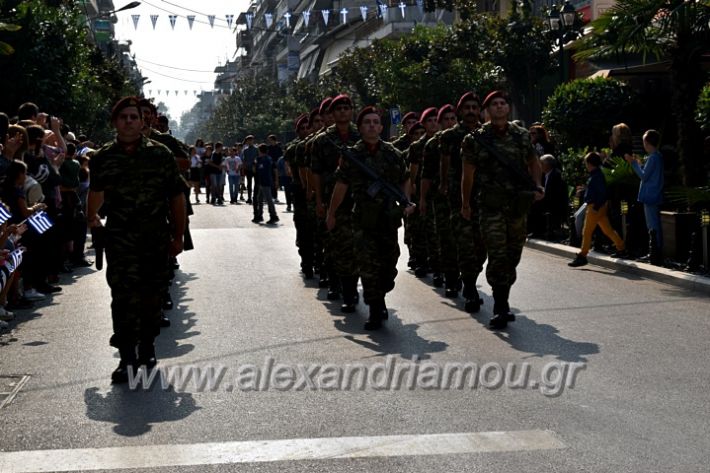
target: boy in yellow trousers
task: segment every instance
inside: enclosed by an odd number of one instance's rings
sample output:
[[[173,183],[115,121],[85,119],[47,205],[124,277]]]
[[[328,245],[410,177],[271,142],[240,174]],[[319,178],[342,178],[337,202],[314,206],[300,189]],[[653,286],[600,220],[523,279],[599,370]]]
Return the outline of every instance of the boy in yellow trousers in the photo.
[[[607,211],[608,207],[605,178],[601,168],[602,160],[599,154],[592,152],[585,155],[585,163],[590,176],[587,183],[584,200],[587,205],[583,234],[581,250],[572,262],[567,264],[571,267],[579,267],[588,264],[587,255],[590,249],[593,232],[598,225],[604,234],[612,240],[617,250],[612,256],[621,258],[626,256],[625,243],[609,222]]]

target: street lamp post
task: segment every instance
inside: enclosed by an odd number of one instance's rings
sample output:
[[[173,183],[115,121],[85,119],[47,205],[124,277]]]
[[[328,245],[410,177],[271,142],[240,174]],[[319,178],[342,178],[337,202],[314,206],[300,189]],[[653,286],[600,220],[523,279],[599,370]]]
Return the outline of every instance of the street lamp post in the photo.
[[[575,7],[567,0],[561,8],[554,4],[552,5],[548,14],[548,24],[550,31],[557,33],[557,38],[559,50],[559,59],[560,65],[561,83],[565,83],[567,78],[565,71],[565,59],[564,46],[566,42],[567,36],[574,26],[577,14]]]

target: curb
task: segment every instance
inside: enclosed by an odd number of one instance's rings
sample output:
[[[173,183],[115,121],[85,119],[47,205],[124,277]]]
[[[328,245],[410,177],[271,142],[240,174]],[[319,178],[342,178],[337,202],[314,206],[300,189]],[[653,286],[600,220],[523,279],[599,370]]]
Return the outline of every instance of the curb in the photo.
[[[648,279],[683,288],[710,294],[710,278],[692,274],[685,273],[632,260],[618,259],[592,251],[587,256],[589,263],[606,268],[639,275]],[[528,239],[526,243],[527,248],[571,259],[579,252],[578,248],[537,239]]]

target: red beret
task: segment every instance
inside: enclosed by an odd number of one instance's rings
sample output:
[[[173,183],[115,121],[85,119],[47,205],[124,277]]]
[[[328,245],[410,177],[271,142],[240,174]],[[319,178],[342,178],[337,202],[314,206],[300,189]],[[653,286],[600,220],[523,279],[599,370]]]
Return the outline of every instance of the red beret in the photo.
[[[141,98],[133,96],[129,96],[121,99],[115,104],[112,110],[111,115],[111,120],[115,120],[123,109],[131,107],[136,107],[139,111],[140,116],[140,108]]]
[[[505,92],[500,90],[496,90],[488,94],[484,100],[482,106],[483,108],[487,108],[494,99],[499,98],[505,99],[506,103],[510,103],[509,96]]]
[[[328,108],[328,112],[332,112],[336,105],[342,104],[346,104],[352,106],[352,102],[349,96],[345,94],[340,94],[333,99]]]
[[[469,91],[462,95],[457,104],[456,108],[456,112],[458,113],[460,108],[462,107],[465,102],[470,101],[476,101],[480,106],[480,98],[474,93]]]
[[[439,110],[435,107],[430,107],[423,111],[420,117],[420,122],[424,123],[429,116],[433,116],[436,117]]]
[[[367,114],[377,114],[380,118],[381,120],[381,115],[380,110],[373,106],[367,106],[361,110],[357,117],[356,122],[357,126],[359,127]]]
[[[402,123],[403,123],[411,119],[418,120],[418,116],[416,112],[415,112],[412,111],[405,114],[402,119]]]
[[[305,114],[301,114],[295,121],[295,127],[297,131],[298,129],[305,120],[306,125],[308,122],[308,115],[304,113]]]
[[[323,99],[318,109],[318,114],[323,115],[327,113],[328,113],[330,105],[333,99],[330,97],[326,97],[328,98]]]
[[[452,112],[454,112],[454,107],[450,104],[446,104],[439,109],[437,116],[437,121],[440,122],[443,118],[444,114]]]

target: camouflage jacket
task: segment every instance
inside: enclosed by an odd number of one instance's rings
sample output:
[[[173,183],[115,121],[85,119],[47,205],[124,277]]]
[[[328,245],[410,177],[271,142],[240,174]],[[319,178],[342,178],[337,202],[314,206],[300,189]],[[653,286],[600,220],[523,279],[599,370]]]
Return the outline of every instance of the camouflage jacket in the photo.
[[[148,138],[158,142],[166,146],[173,154],[175,158],[184,159],[189,159],[189,148],[179,140],[167,133],[161,133],[152,128]]]
[[[341,157],[337,145],[352,146],[360,139],[359,133],[354,124],[351,123],[347,140],[343,141],[340,136],[337,130],[336,125],[332,125],[322,132],[317,135],[313,141],[311,155],[311,169],[313,173],[321,176],[321,181],[324,187],[325,195],[330,195],[334,186],[335,181],[334,174],[339,165]]]
[[[186,185],[179,172],[173,155],[165,146],[143,136],[135,153],[128,155],[115,140],[100,148],[90,162],[90,191],[104,192],[104,207],[107,212],[109,228],[122,228],[129,232],[149,235],[167,228],[170,199],[186,191]]]
[[[421,175],[422,179],[427,179],[432,180],[434,185],[438,185],[440,178],[440,161],[441,153],[440,148],[441,144],[440,141],[443,131],[438,131],[430,139],[426,141],[423,152],[423,156],[421,164]]]
[[[407,134],[403,134],[392,142],[391,144],[397,149],[401,152],[404,152],[411,144],[410,138]]]
[[[521,172],[527,173],[529,163],[536,158],[536,153],[530,141],[528,131],[509,122],[506,132],[501,135],[495,134],[491,123],[487,122],[474,132],[465,137],[461,146],[461,157],[464,163],[474,164],[476,168],[476,180],[478,187],[478,202],[504,202],[515,197],[523,191],[524,187],[499,160],[476,142],[474,135],[490,143],[504,158],[508,159],[510,165],[518,167]]]
[[[462,174],[461,147],[464,137],[469,134],[469,130],[459,122],[453,127],[442,132],[440,139],[440,151],[441,155],[449,155],[448,186],[448,193],[451,204],[458,208],[461,204],[461,194],[460,189]]]
[[[355,165],[351,164],[347,159],[343,159],[335,174],[337,180],[349,185],[349,190],[355,203],[355,214],[360,215],[364,212],[370,212],[381,213],[388,209],[394,209],[397,213],[395,218],[401,215],[394,201],[383,192],[372,196],[367,192],[374,181]],[[374,152],[369,151],[366,144],[361,140],[350,148],[358,159],[371,169],[386,182],[396,186],[401,186],[408,178],[407,166],[399,151],[391,144],[380,140]]]

